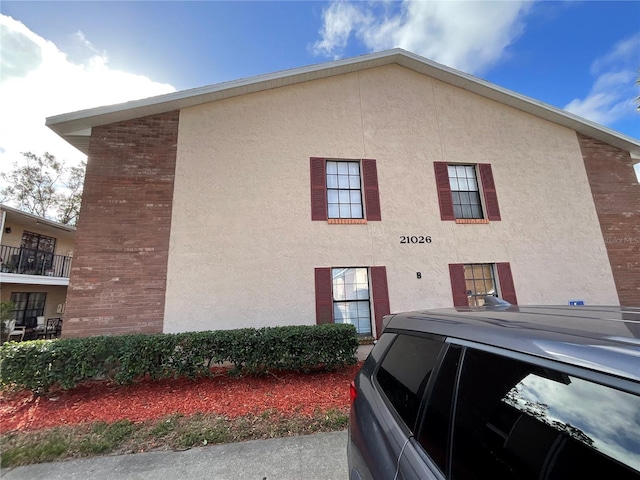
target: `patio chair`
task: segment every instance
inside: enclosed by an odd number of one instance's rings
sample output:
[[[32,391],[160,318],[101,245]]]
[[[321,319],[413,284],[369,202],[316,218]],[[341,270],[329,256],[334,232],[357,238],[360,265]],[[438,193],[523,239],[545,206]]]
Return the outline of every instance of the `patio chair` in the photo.
[[[37,338],[43,338],[46,336],[46,332],[45,317],[43,316],[37,316],[37,324],[34,330]]]
[[[62,327],[62,318],[48,318],[47,321],[46,326],[43,333],[43,337],[49,339],[56,338],[60,336]]]
[[[24,326],[15,326],[16,320],[14,319],[8,321],[7,326],[7,330],[8,332],[7,337],[7,341],[11,341],[14,337],[18,337],[17,341],[21,342],[24,338],[26,327]]]
[[[56,338],[60,338],[62,329],[63,321],[63,319],[61,318],[57,318],[58,321],[56,325],[55,326],[55,330],[54,337]]]

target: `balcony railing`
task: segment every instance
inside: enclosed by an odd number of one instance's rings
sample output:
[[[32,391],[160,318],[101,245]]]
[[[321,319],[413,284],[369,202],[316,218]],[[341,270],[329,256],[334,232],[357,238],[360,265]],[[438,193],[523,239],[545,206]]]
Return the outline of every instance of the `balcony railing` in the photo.
[[[68,256],[57,255],[49,252],[19,247],[13,247],[5,245],[0,245],[0,272],[58,277],[69,277],[71,262],[72,258]]]

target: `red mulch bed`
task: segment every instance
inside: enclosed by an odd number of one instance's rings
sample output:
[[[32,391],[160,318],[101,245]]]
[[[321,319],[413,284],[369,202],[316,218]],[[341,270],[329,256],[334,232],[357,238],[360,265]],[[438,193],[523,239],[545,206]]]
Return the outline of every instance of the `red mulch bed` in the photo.
[[[46,396],[34,397],[31,392],[24,391],[9,393],[0,392],[0,428],[1,432],[34,430],[41,428],[101,421],[109,423],[125,419],[135,422],[157,419],[172,414],[214,413],[232,418],[250,414],[259,414],[268,410],[277,410],[284,416],[301,415],[310,416],[317,410],[337,409],[347,413],[349,406],[349,385],[359,368],[358,365],[333,372],[302,374],[286,372],[260,377],[247,376],[238,378],[227,377],[222,369],[215,369],[216,376],[210,378],[145,381],[132,385],[122,386],[107,382],[90,382],[68,391],[57,391]]]

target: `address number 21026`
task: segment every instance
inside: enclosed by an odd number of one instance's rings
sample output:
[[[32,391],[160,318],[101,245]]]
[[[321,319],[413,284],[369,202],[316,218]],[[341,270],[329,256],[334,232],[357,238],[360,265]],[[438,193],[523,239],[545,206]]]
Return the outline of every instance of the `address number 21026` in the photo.
[[[400,243],[403,244],[417,244],[432,243],[432,239],[431,236],[400,236]]]

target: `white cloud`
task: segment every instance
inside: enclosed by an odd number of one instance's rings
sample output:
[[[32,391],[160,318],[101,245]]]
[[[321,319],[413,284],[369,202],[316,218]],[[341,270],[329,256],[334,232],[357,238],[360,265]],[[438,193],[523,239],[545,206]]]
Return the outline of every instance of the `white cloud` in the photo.
[[[637,77],[640,63],[640,34],[636,34],[615,44],[609,52],[593,61],[590,71],[596,78],[587,96],[582,99],[577,98],[568,103],[563,109],[603,125],[609,125],[629,115],[637,115],[635,99],[639,95],[634,88],[634,82]]]
[[[46,117],[78,110],[143,98],[175,91],[173,86],[155,82],[143,76],[111,69],[106,52],[101,52],[87,40],[82,32],[72,34],[82,52],[85,60],[73,63],[65,52],[60,51],[56,45],[31,31],[22,23],[7,16],[0,15],[0,31],[2,43],[0,90],[0,172],[5,172],[11,169],[13,162],[22,160],[21,152],[31,151],[39,156],[47,151],[70,164],[76,164],[86,157],[44,126]]]
[[[533,5],[531,1],[485,2],[404,1],[400,3],[389,2],[347,3],[339,0],[333,2],[323,12],[323,26],[320,32],[321,38],[314,45],[314,53],[339,58],[351,35],[363,42],[367,48],[376,51],[398,47],[414,52],[437,62],[471,73],[476,73],[486,69],[503,56],[505,50],[524,30],[522,19]]]

